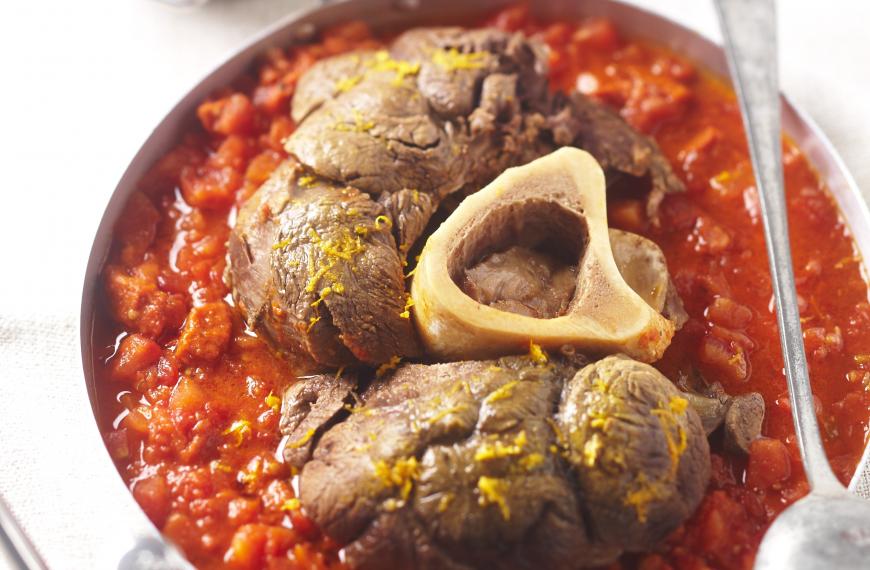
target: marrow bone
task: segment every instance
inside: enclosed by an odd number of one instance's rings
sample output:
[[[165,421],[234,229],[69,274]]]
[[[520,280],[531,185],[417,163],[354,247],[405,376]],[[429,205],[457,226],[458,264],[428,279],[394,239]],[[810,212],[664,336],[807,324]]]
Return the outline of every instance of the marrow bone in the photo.
[[[610,233],[607,226],[604,173],[594,158],[583,150],[565,147],[526,165],[508,169],[485,188],[465,199],[451,216],[432,234],[422,251],[411,288],[416,325],[429,355],[447,359],[485,358],[526,351],[530,338],[546,349],[556,350],[566,345],[587,352],[607,354],[621,352],[643,362],[659,360],[682,320],[682,308],[672,289],[661,252],[652,242],[625,232]],[[564,308],[538,317],[497,302],[486,304],[468,294],[468,274],[499,252],[516,251],[516,247],[545,251],[552,258],[559,258],[575,273],[574,286]],[[621,259],[615,259],[613,241]],[[644,287],[637,293],[631,285]]]

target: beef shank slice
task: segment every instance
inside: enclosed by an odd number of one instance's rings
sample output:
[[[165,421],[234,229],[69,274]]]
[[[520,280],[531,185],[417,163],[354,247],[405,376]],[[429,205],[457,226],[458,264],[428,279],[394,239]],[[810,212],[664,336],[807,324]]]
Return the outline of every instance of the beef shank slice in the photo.
[[[377,197],[406,191],[425,196],[425,203],[408,216],[413,228],[406,228],[406,220],[398,215],[396,228],[400,247],[410,248],[440,201],[451,193],[473,191],[510,165],[521,163],[547,151],[549,138],[543,131],[549,98],[541,48],[523,36],[490,29],[420,28],[401,34],[389,51],[354,52],[317,62],[302,78],[293,102],[293,117],[301,123],[286,143],[286,150],[319,175],[352,186]]]
[[[612,357],[577,370],[569,360],[532,351],[530,355],[432,365],[408,364],[362,389],[358,401],[341,421],[331,421],[309,458],[285,449],[285,458],[301,469],[300,494],[304,510],[326,534],[346,546],[347,562],[354,568],[578,568],[608,563],[624,551],[646,550],[693,512],[709,477],[709,452],[700,421],[669,381],[649,367],[623,357]],[[298,429],[286,433],[292,442],[305,436]]]
[[[333,426],[321,438],[310,461],[301,470],[300,489],[305,512],[329,535],[346,545],[348,560],[354,568],[481,568],[491,566],[502,568],[569,567],[580,561],[592,564],[614,559],[617,549],[595,546],[589,540],[571,482],[551,448],[557,443],[549,418],[558,402],[562,379],[575,371],[563,364],[543,364],[526,357],[509,357],[495,361],[402,366],[389,378],[376,381],[361,394],[361,401],[343,422]]]
[[[382,203],[395,222],[393,230],[400,251],[404,256],[422,235],[431,216],[442,203],[449,211],[463,197],[477,191],[508,167],[524,164],[561,146],[575,145],[590,151],[605,169],[609,180],[629,179],[631,186],[650,186],[649,211],[653,219],[664,193],[683,189],[658,147],[602,105],[577,93],[569,98],[548,89],[545,47],[534,39],[494,29],[446,28],[415,28],[400,35],[387,50],[359,50],[318,61],[301,77],[292,102],[292,115],[298,126],[285,143],[286,150],[314,173],[342,185],[349,185],[369,194]]]
[[[298,165],[289,161],[282,165],[243,207],[230,237],[229,246],[230,275],[234,298],[250,326],[262,328],[279,346],[309,355],[318,366],[338,366],[358,362],[380,364],[398,356],[413,356],[419,354],[416,334],[406,312],[403,267],[382,206],[357,189],[327,183],[305,174]]]
[[[578,477],[579,488],[595,535],[605,544],[618,545],[630,551],[648,550],[684,521],[694,510],[703,496],[710,473],[709,448],[700,418],[672,383],[651,366],[618,355],[605,358],[584,368],[568,383],[559,413],[560,423],[564,428],[569,460]]]

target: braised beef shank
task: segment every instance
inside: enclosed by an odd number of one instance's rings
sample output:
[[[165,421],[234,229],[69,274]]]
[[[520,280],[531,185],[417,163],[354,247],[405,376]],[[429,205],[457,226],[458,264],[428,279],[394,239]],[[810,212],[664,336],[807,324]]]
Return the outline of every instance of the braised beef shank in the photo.
[[[560,358],[551,361],[535,351],[530,355],[486,361],[404,366],[352,394],[347,380],[327,374],[298,382],[287,391],[282,429],[287,437],[284,460],[300,470],[300,496],[306,513],[328,535],[344,545],[348,563],[355,568],[401,569],[406,568],[578,568],[608,563],[624,551],[646,549],[686,519],[700,501],[709,476],[709,452],[701,421],[673,385],[652,367],[623,357],[610,357],[576,371],[576,364]]]
[[[278,347],[308,354],[319,368],[359,362],[374,365],[421,353],[414,330],[407,318],[408,307],[400,270],[410,249],[419,241],[436,209],[478,190],[509,166],[523,164],[566,144],[588,148],[610,174],[617,173],[648,181],[651,214],[665,192],[683,189],[654,143],[633,130],[615,114],[577,93],[569,98],[548,90],[545,46],[520,34],[491,29],[419,28],[400,35],[387,50],[354,52],[320,60],[301,77],[292,102],[292,116],[298,126],[284,145],[292,157],[243,207],[230,239],[228,276],[235,299],[249,325],[266,333]],[[559,313],[565,296],[557,292],[552,299],[516,308],[521,311]],[[345,237],[362,242],[358,252]],[[563,280],[555,276],[552,284],[558,289]],[[346,250],[330,246],[341,243]]]
[[[355,362],[378,364],[398,355],[413,356],[419,354],[416,333],[407,315],[403,268],[383,207],[355,188],[343,187],[305,176],[298,165],[287,162],[276,171],[270,179],[243,207],[229,241],[234,299],[251,325],[262,327],[277,344],[303,354],[308,354],[320,365],[336,367]]]
[[[510,165],[523,163],[552,149],[552,136],[546,127],[550,103],[541,48],[523,36],[490,29],[424,28],[402,33],[388,51],[355,52],[318,62],[300,81],[293,103],[293,117],[300,125],[287,141],[285,149],[318,175],[353,186],[380,198],[398,217],[396,226],[400,247],[407,250],[417,238],[441,199],[456,192],[471,193]],[[400,198],[402,193],[412,192],[417,201]]]

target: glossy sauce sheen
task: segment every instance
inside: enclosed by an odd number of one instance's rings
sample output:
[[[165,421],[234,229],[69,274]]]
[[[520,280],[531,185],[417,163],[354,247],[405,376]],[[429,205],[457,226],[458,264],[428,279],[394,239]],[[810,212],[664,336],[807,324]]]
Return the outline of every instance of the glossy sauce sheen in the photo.
[[[98,318],[98,344],[106,347],[97,362],[101,426],[108,449],[137,501],[155,524],[201,568],[339,568],[338,549],[305,518],[290,484],[292,474],[277,455],[280,395],[294,376],[292,355],[277,355],[243,325],[224,284],[225,242],[237,208],[284,158],[281,142],[294,128],[287,108],[299,75],[317,59],[354,48],[380,45],[360,23],[327,30],[319,44],[266,53],[252,74],[199,106],[199,125],[145,177],[116,230],[114,247],[103,277],[105,302]],[[725,85],[667,49],[624,39],[606,19],[545,25],[531,21],[524,8],[510,8],[486,23],[541,36],[552,48],[550,67],[554,87],[568,91],[577,88],[617,109],[636,128],[655,137],[688,187],[688,193],[670,196],[662,205],[660,226],[651,225],[637,196],[610,197],[610,225],[646,234],[662,247],[690,318],[658,366],[675,382],[698,376],[721,384],[729,394],[760,391],[768,404],[763,439],[755,441],[748,459],[724,455],[717,437],[712,438],[714,473],[707,495],[695,515],[669,537],[657,553],[627,556],[615,568],[750,568],[761,536],[774,515],[806,492],[789,411],[756,196],[735,98]],[[868,291],[854,244],[829,194],[801,153],[786,142],[784,156],[792,238],[807,350],[823,435],[835,471],[844,482],[851,476],[866,439],[870,400],[870,310]]]

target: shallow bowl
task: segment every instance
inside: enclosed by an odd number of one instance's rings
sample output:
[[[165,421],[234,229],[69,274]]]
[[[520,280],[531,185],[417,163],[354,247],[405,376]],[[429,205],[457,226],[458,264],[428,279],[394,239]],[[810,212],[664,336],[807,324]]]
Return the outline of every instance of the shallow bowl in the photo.
[[[319,29],[350,20],[364,20],[376,31],[386,31],[418,25],[465,24],[510,4],[513,0],[440,0],[434,3],[415,0],[346,0],[291,14],[264,31],[235,52],[187,92],[156,127],[133,158],[110,198],[95,236],[88,263],[83,287],[80,322],[80,339],[85,385],[95,416],[98,412],[93,361],[95,318],[100,274],[109,251],[114,227],[128,198],[145,172],[163,155],[170,150],[195,120],[195,108],[214,91],[229,84],[250,69],[257,57],[271,47],[290,45],[311,40]],[[573,20],[586,16],[602,16],[611,19],[621,31],[630,36],[647,39],[667,46],[719,75],[727,75],[725,56],[720,46],[701,34],[654,13],[613,0],[535,0],[532,11],[535,15],[551,20]],[[808,116],[783,96],[783,129],[802,150],[827,184],[852,232],[862,256],[870,260],[870,212],[853,179],[827,138]],[[160,534],[140,510],[118,475],[118,486],[97,490],[107,502],[132,513],[124,541],[94,546],[107,550],[102,558],[119,561],[121,568],[159,567],[163,569],[190,566],[169,551]],[[116,470],[107,452],[102,463],[89,468]],[[858,472],[870,462],[870,455],[866,451]],[[106,529],[106,536],[118,536],[118,529]],[[95,516],[88,524],[101,524]]]

